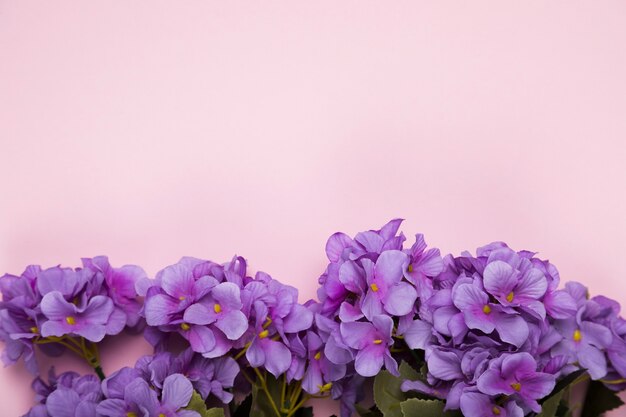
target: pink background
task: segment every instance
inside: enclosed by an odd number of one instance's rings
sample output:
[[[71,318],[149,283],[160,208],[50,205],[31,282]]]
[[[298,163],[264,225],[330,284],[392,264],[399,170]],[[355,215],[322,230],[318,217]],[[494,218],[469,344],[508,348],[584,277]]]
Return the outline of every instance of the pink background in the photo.
[[[434,2],[307,1],[264,2],[62,1],[0,1],[0,271],[19,273],[28,263],[77,265],[80,257],[107,253],[114,264],[138,263],[152,274],[185,254],[225,261],[234,253],[246,256],[253,266],[301,289],[302,299],[314,296],[318,277],[325,265],[324,243],[336,229],[351,233],[380,225],[394,216],[406,217],[405,233],[425,232],[428,242],[454,254],[494,240],[506,240],[515,248],[534,249],[557,264],[564,278],[586,281],[593,293],[605,293],[626,304],[626,195],[626,3],[622,1],[510,1]],[[25,413],[32,399],[27,373],[19,366],[0,370],[0,401],[3,417]],[[140,339],[129,339],[124,351],[105,349],[105,370],[131,363],[146,347]],[[57,364],[60,369],[78,368],[78,362],[68,359]]]

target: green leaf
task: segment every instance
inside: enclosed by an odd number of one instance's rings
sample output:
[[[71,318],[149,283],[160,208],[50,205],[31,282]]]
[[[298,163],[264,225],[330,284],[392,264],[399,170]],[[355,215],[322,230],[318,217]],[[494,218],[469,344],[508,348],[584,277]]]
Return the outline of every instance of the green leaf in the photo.
[[[207,408],[205,402],[200,395],[200,394],[195,391],[194,391],[192,395],[191,399],[186,409],[196,411],[200,413],[205,412]]]
[[[550,395],[538,402],[541,404],[546,401],[552,396],[561,391],[566,389],[571,387],[569,386],[587,371],[583,370],[579,370],[569,374],[564,378],[559,381],[555,386]]]
[[[537,417],[555,417],[565,390],[562,389],[557,392],[549,397],[541,404],[542,410]]]
[[[199,413],[201,417],[223,417],[225,416],[223,408],[215,408],[207,409],[205,402],[199,394],[195,390],[192,395],[191,399],[188,405],[185,409],[191,410],[195,411]]]
[[[282,387],[280,382],[270,374],[266,373],[265,379],[269,395],[259,385],[261,381],[257,381],[252,387],[252,402],[250,412],[250,417],[276,417],[276,413],[274,408],[272,405],[272,400],[276,407],[280,409],[280,400]]]
[[[205,411],[205,414],[201,414],[202,417],[225,417],[225,414],[223,409],[221,408],[210,408],[212,409],[208,409],[206,413]]]
[[[612,410],[619,407],[624,404],[624,403],[615,392],[610,390],[602,383],[598,381],[591,381],[587,393],[581,417],[600,417],[604,412]]]
[[[578,380],[585,372],[584,370],[579,370],[568,375],[557,383],[551,393],[538,402],[542,405],[542,410],[536,417],[554,417],[562,415],[568,411],[568,407],[562,400],[566,391],[572,388],[574,382]]]
[[[462,417],[461,413],[457,411],[450,411],[444,412],[445,403],[440,400],[428,400],[413,398],[400,402],[401,411],[403,417],[413,417],[417,416],[422,417]]]
[[[356,410],[360,417],[382,417],[383,415],[381,412],[375,405],[368,409],[363,406],[359,404],[355,404]]]
[[[378,408],[384,417],[403,417],[399,404],[407,398],[407,394],[401,391],[400,387],[404,380],[418,380],[419,374],[405,362],[402,362],[399,368],[400,373],[400,377],[394,376],[386,370],[381,372],[375,377],[374,384],[374,400]]]

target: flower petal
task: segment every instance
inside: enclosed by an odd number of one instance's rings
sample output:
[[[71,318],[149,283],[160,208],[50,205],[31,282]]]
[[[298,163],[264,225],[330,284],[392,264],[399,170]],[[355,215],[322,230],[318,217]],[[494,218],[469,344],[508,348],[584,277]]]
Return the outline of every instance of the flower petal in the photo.
[[[143,378],[137,378],[126,386],[124,397],[124,401],[128,404],[136,404],[142,408],[146,409],[151,415],[156,411],[160,404],[157,397],[157,393],[149,387],[148,383]]]
[[[529,329],[525,320],[521,317],[517,315],[511,315],[503,313],[495,320],[495,326],[501,339],[505,342],[513,344],[517,347],[521,347],[527,339],[529,334]]]
[[[99,415],[110,417],[126,417],[127,413],[126,404],[124,400],[115,398],[117,399],[106,399],[99,403],[96,410]]]
[[[283,325],[284,331],[288,333],[297,333],[297,332],[309,329],[313,321],[313,314],[310,310],[303,306],[299,304],[294,304],[288,316],[284,318]]]
[[[175,313],[178,306],[178,302],[168,295],[162,294],[156,294],[156,295],[146,298],[144,308],[146,321],[149,326],[156,326],[169,324],[171,319],[171,315]]]
[[[463,377],[461,369],[461,363],[459,357],[453,352],[438,350],[434,350],[428,355],[427,360],[429,373],[436,377],[445,381],[451,381]]]
[[[410,313],[415,305],[417,298],[417,292],[413,286],[405,282],[400,282],[390,287],[383,301],[384,303],[384,308],[389,314],[397,316],[402,316]]]
[[[216,301],[223,307],[230,309],[239,310],[242,306],[241,298],[240,289],[236,284],[229,282],[225,282],[219,284],[212,289],[211,294]]]
[[[263,341],[266,356],[265,361],[265,368],[277,378],[289,369],[292,361],[292,355],[288,348],[280,342],[267,339]]]
[[[345,261],[341,266],[339,270],[339,279],[342,284],[351,292],[356,294],[360,294],[364,292],[367,286],[365,278],[365,274],[364,270],[360,267],[353,261]]]
[[[424,321],[420,320],[414,320],[410,326],[403,335],[404,339],[408,346],[412,349],[420,349],[425,350],[432,338],[432,326],[428,323]]]
[[[50,320],[65,320],[69,316],[76,316],[77,310],[75,305],[66,301],[60,291],[52,291],[44,296],[41,302],[41,309],[43,314]]]
[[[510,395],[515,392],[513,388],[501,377],[499,370],[495,369],[488,369],[478,378],[477,382],[477,386],[480,391],[488,395],[496,395],[501,394]]]
[[[51,417],[75,417],[76,408],[80,402],[80,399],[77,393],[73,390],[61,388],[51,393],[46,400],[46,406]]]
[[[188,331],[184,331],[183,335],[189,342],[192,349],[196,352],[203,353],[209,351],[214,348],[216,343],[214,335],[212,331],[206,327],[199,325],[191,325]]]
[[[330,236],[326,244],[326,248],[325,248],[328,259],[332,262],[337,262],[342,259],[343,255],[345,249],[351,246],[353,241],[349,236],[341,232],[337,232]]]
[[[587,370],[593,380],[596,380],[604,377],[607,373],[607,364],[605,354],[597,348],[588,344],[587,346],[582,347],[578,355],[578,360],[581,366]]]
[[[181,374],[172,374],[167,377],[163,383],[162,400],[162,404],[170,407],[173,409],[177,410],[188,405],[193,393],[193,388],[191,382]]]
[[[497,259],[496,261],[490,262],[485,268],[483,275],[483,283],[486,290],[493,295],[500,299],[506,299],[507,295],[514,289],[517,282],[513,268],[508,264]]]
[[[362,350],[357,353],[355,361],[355,368],[358,374],[362,376],[369,377],[374,376],[380,372],[384,362],[384,350],[377,345],[371,345]]]
[[[214,310],[201,303],[196,303],[191,305],[186,309],[184,313],[183,320],[188,323],[199,325],[207,325],[216,321],[217,316]]]
[[[96,296],[90,299],[85,311],[81,314],[81,318],[87,323],[92,324],[99,324],[103,325],[107,323],[113,311],[114,307],[113,301],[109,297],[101,296]]]
[[[224,332],[227,338],[231,340],[235,340],[240,338],[244,334],[248,328],[248,321],[244,313],[238,310],[235,310],[222,314],[216,322],[215,326]]]
[[[408,255],[398,250],[390,250],[382,253],[376,262],[375,267],[375,273],[376,279],[381,279],[388,287],[399,282],[403,276],[404,272],[408,265],[409,260]]]
[[[194,279],[192,271],[189,267],[181,264],[174,264],[163,269],[160,274],[161,282],[161,286],[166,293],[176,299],[183,297],[187,297],[191,296],[194,285]]]
[[[360,349],[376,338],[376,331],[374,327],[371,323],[363,322],[340,323],[340,332],[344,342],[349,346],[355,349]]]

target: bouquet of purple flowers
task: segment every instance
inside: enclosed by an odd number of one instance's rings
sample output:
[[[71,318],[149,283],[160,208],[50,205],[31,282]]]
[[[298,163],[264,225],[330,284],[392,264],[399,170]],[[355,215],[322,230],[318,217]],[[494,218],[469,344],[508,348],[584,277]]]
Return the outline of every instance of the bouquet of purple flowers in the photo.
[[[10,365],[22,358],[28,370],[37,376],[33,383],[37,404],[25,415],[31,417],[244,417],[304,417],[314,415],[307,403],[312,397],[340,400],[342,417],[354,415],[396,417],[423,416],[510,417],[539,416],[543,417],[596,416],[623,404],[616,393],[626,388],[626,321],[619,314],[619,303],[602,296],[590,297],[584,285],[570,281],[560,288],[558,270],[529,251],[515,251],[499,241],[478,249],[475,257],[469,253],[442,258],[438,249],[428,249],[421,234],[409,248],[404,248],[405,236],[398,232],[401,220],[395,219],[379,229],[359,233],[353,238],[340,232],[330,236],[325,249],[330,262],[319,280],[318,301],[298,302],[298,291],[259,271],[250,277],[245,259],[236,256],[224,264],[188,257],[158,272],[153,280],[138,266],[111,267],[106,257],[84,259],[80,268],[30,266],[20,275],[1,276],[0,337],[4,342],[3,362]],[[100,362],[98,343],[125,330],[143,334],[155,353],[139,359],[134,366],[110,372]],[[95,375],[48,372],[47,381],[40,377],[34,349],[56,356],[68,350],[87,360]],[[575,392],[586,386],[586,395],[577,401]]]

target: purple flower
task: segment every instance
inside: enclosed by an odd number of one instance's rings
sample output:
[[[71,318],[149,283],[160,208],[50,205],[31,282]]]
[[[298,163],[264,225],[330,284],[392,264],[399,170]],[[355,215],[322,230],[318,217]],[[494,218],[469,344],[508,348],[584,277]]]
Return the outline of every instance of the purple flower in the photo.
[[[205,401],[212,394],[219,398],[221,402],[226,403],[232,402],[233,394],[225,390],[233,387],[235,379],[240,370],[239,366],[233,358],[227,357],[212,359],[205,358],[195,353],[191,349],[187,349],[173,361],[173,368],[190,380],[194,388],[201,396]]]
[[[133,265],[127,265],[117,268],[111,266],[106,256],[100,256],[93,258],[82,258],[83,266],[104,276],[104,281],[105,295],[111,298],[116,308],[125,314],[126,318],[126,325],[131,326],[135,326],[139,323],[141,305],[137,299],[138,294],[135,289],[136,283],[141,280],[147,279],[147,275],[141,267]]]
[[[367,377],[376,375],[384,364],[388,371],[395,375],[399,375],[397,363],[392,357],[389,350],[393,343],[392,333],[393,325],[393,321],[389,316],[381,315],[377,315],[372,318],[372,322],[358,322],[342,323],[340,327],[341,335],[346,344],[357,351],[355,362],[355,369],[361,375]]]
[[[179,263],[168,267],[161,271],[157,275],[156,285],[148,289],[144,307],[144,312],[148,326],[159,326],[160,330],[167,332],[177,332],[187,340],[194,351],[201,353],[211,353],[218,347],[221,355],[223,350],[227,351],[232,346],[228,345],[223,348],[222,343],[226,338],[216,326],[210,328],[204,325],[198,325],[184,321],[184,315],[186,310],[209,294],[213,288],[219,284],[218,280],[212,276],[202,274],[206,273],[204,265],[212,267],[214,263],[191,262],[189,258],[184,258]]]
[[[563,355],[569,357],[572,362],[577,362],[588,371],[593,379],[599,379],[605,376],[607,372],[607,362],[605,352],[613,343],[613,335],[610,329],[595,321],[594,314],[601,306],[593,300],[584,300],[576,316],[569,319],[556,321],[555,326],[564,339],[552,349],[552,355]]]
[[[465,417],[524,417],[524,411],[513,401],[508,401],[504,403],[504,405],[496,403],[493,397],[477,392],[469,392],[462,394],[460,400],[460,409]]]
[[[547,281],[544,275],[539,269],[532,267],[532,264],[527,260],[522,258],[519,262],[523,270],[516,269],[507,263],[501,260],[496,260],[488,263],[483,272],[483,281],[485,289],[492,295],[504,306],[527,306],[539,314],[541,318],[545,317],[545,308],[539,300],[545,293],[547,289]]]
[[[181,374],[173,374],[164,379],[162,392],[158,393],[149,386],[148,382],[141,378],[135,379],[126,386],[124,393],[124,399],[106,399],[98,405],[97,412],[101,415],[111,417],[126,417],[130,415],[135,415],[173,417],[201,417],[197,412],[183,409],[188,405],[193,393],[193,388],[191,382]]]
[[[302,378],[302,386],[305,391],[311,394],[315,394],[329,390],[332,386],[332,383],[344,377],[346,373],[346,366],[342,364],[335,364],[328,359],[324,352],[324,343],[319,335],[312,331],[308,331],[306,337],[306,345],[308,365]]]
[[[432,288],[432,284],[430,278],[436,276],[442,272],[444,266],[439,249],[433,248],[426,250],[427,246],[423,234],[417,234],[415,244],[407,251],[410,260],[404,275],[408,281],[415,285],[420,295],[429,295]]]
[[[489,296],[476,285],[472,283],[464,283],[457,286],[453,292],[453,298],[454,304],[463,314],[465,322],[470,329],[477,329],[488,334],[496,330],[503,341],[507,342],[519,347],[526,341],[529,331],[528,326],[524,319],[514,312],[508,312],[501,306],[490,302]]]
[[[228,339],[235,340],[241,337],[248,328],[248,321],[246,316],[241,310],[243,305],[241,301],[240,288],[236,285],[229,282],[219,284],[212,288],[210,294],[203,298],[201,302],[193,304],[186,309],[183,318],[185,322],[198,325],[204,325],[213,324],[225,334]]]
[[[41,303],[41,310],[48,320],[44,322],[41,329],[41,333],[43,337],[53,336],[60,337],[66,335],[79,335],[93,342],[98,342],[102,340],[106,334],[108,322],[114,307],[110,298],[102,296],[96,296],[90,299],[88,303],[85,307],[81,308],[72,303],[67,302],[60,291],[52,291],[45,295]]]
[[[97,417],[96,408],[102,397],[102,393],[100,387],[100,382],[97,377],[91,375],[80,377],[77,373],[69,372],[62,374],[57,378],[51,370],[48,384],[40,379],[36,379],[32,385],[36,392],[37,401],[41,404],[37,405],[24,417]]]
[[[246,352],[246,357],[251,366],[255,368],[264,367],[273,375],[277,377],[287,371],[291,365],[292,355],[288,347],[284,345],[281,341],[275,340],[274,334],[270,333],[270,330],[264,328],[261,322],[257,322],[255,329],[255,335]]]
[[[546,397],[553,389],[555,385],[555,376],[537,371],[537,365],[535,359],[527,352],[511,354],[505,354],[491,364],[490,368],[481,375],[477,382],[477,387],[482,393],[493,396],[502,394],[509,396],[535,412],[541,412],[541,407],[536,400]]]
[[[375,264],[368,259],[363,259],[362,262],[365,272],[368,289],[361,306],[363,313],[368,320],[372,320],[374,316],[386,313],[397,316],[401,316],[411,312],[417,298],[417,293],[414,287],[408,283],[401,281],[409,261],[408,255],[398,250],[389,250],[381,254]]]
[[[4,341],[5,347],[2,353],[2,359],[5,365],[13,365],[21,357],[24,361],[28,370],[34,375],[38,374],[37,362],[34,353],[33,341],[38,335],[41,322],[44,318],[40,311],[39,306],[42,298],[36,286],[37,275],[42,268],[31,265],[19,276],[6,274],[0,278],[0,290],[2,294],[2,302],[0,302],[0,340]]]

